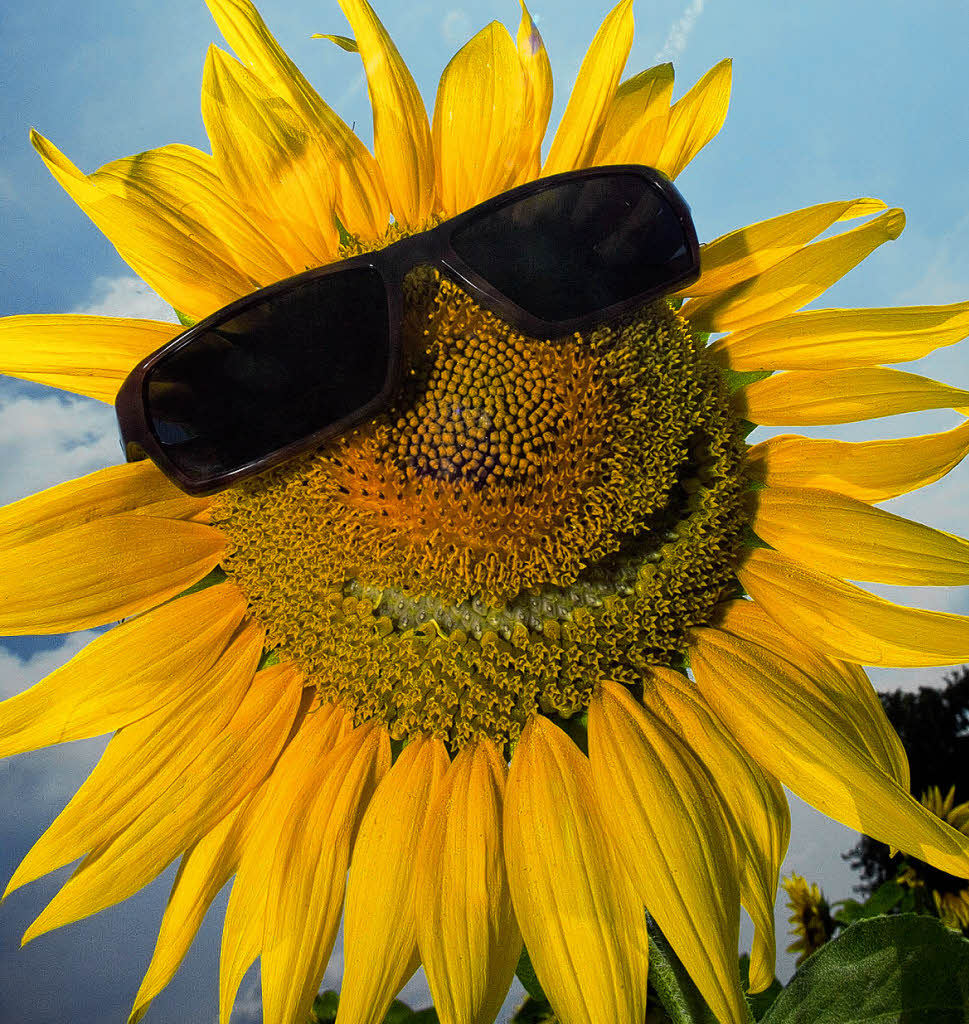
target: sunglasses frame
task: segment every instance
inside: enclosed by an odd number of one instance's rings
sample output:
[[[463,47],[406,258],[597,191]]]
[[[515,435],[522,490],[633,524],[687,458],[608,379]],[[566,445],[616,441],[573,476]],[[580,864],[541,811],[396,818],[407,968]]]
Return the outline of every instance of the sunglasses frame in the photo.
[[[141,361],[124,380],[115,402],[123,449],[128,462],[149,457],[180,489],[194,495],[208,495],[305,452],[373,417],[388,404],[401,385],[404,367],[402,284],[406,275],[417,266],[433,266],[468,293],[479,304],[530,337],[550,339],[565,336],[609,320],[695,281],[701,268],[699,244],[688,205],[668,177],[652,167],[625,164],[585,168],[534,180],[495,196],[426,231],[411,235],[380,249],[302,272],[246,295],[202,319]],[[390,355],[384,386],[374,399],[351,414],[273,452],[235,468],[203,478],[189,477],[169,458],[149,422],[147,387],[151,373],[162,361],[217,326],[295,287],[353,269],[375,270],[382,281],[387,302]],[[451,245],[452,235],[471,221],[520,200],[574,181],[629,174],[647,182],[668,204],[679,221],[690,250],[690,268],[676,279],[589,314],[562,320],[545,320],[527,312],[490,284],[458,255]]]

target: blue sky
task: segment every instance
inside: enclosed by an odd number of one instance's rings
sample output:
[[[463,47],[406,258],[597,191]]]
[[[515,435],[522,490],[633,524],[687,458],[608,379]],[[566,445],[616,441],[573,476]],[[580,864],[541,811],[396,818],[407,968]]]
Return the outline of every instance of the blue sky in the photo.
[[[880,305],[959,301],[969,297],[969,114],[962,73],[969,6],[949,0],[789,4],[768,0],[636,0],[637,36],[627,69],[631,74],[664,58],[675,61],[679,94],[724,55],[735,58],[733,100],[724,131],[679,178],[703,239],[789,209],[829,200],[874,194],[907,210],[908,229],[830,291],[817,306]],[[0,314],[79,311],[154,317],[170,316],[47,174],[26,140],[29,125],[38,128],[87,171],[120,156],[178,140],[205,148],[198,94],[206,46],[220,38],[201,0],[49,1],[43,4],[15,0],[0,13],[0,267]],[[53,893],[58,879],[41,881],[11,897],[0,911],[0,1024],[68,1019],[79,1024],[123,1022],[149,957],[172,871],[149,889],[111,911],[17,949],[19,935]],[[113,412],[104,405],[0,378],[0,499],[7,501],[118,460]],[[4,879],[96,761],[102,740],[0,762],[0,878]],[[328,101],[369,140],[371,121],[359,59],[310,34],[349,31],[335,1],[265,0],[261,8],[272,29]],[[386,0],[376,5],[431,106],[441,68],[467,38],[494,17],[516,27],[519,7],[515,1]],[[607,9],[606,3],[537,0],[531,9],[549,48],[556,80],[555,125],[588,42]],[[208,921],[179,976],[150,1012],[153,1024],[215,1020],[219,910]],[[838,857],[856,838],[794,800],[794,836],[787,868],[821,880],[831,899],[848,895],[853,878]],[[4,642],[0,647],[0,696],[24,688],[77,651],[84,637]],[[963,467],[931,490],[892,502],[891,509],[954,532],[966,532],[969,469]],[[953,413],[913,415],[828,433],[855,438],[922,433],[955,425]],[[963,387],[969,378],[969,349],[945,349],[912,369]],[[969,612],[963,591],[893,588],[895,598],[925,607]],[[872,674],[878,687],[938,685],[945,671],[881,671]],[[248,981],[235,1019],[239,1022],[259,1020]],[[338,982],[338,962],[327,982]]]

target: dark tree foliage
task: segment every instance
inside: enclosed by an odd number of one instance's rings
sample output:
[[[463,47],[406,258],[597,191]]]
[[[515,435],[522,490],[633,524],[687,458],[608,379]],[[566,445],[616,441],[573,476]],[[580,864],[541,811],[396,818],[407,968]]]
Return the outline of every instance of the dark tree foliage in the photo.
[[[953,783],[956,788],[955,798],[957,802],[969,801],[969,666],[965,666],[945,678],[945,686],[940,689],[921,687],[917,693],[898,690],[879,694],[888,717],[898,733],[909,758],[911,773],[911,790],[917,799],[930,786],[938,786],[944,797]],[[866,836],[851,850],[842,855],[861,876],[863,882],[854,889],[868,895],[883,882],[896,876],[900,858],[890,859],[887,846]]]

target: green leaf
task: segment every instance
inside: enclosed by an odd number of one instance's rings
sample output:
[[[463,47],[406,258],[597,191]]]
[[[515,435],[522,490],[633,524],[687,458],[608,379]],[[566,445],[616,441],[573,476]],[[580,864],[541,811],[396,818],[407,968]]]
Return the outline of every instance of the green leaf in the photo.
[[[191,317],[191,316],[177,309],[173,309],[176,315],[180,324],[186,327],[190,327],[197,323],[199,319]]]
[[[647,923],[649,943],[649,983],[656,991],[672,1024],[718,1024],[717,1019],[699,992],[689,974],[673,951],[653,918],[647,914]]]
[[[739,957],[739,964],[742,987],[755,1021],[760,1021],[784,988],[776,977],[765,991],[754,994],[749,993],[749,976],[750,956],[745,953]]]
[[[439,1019],[434,1008],[427,1008],[413,1012],[410,1017],[403,1018],[406,1024],[438,1024]]]
[[[841,901],[836,905],[841,907],[833,917],[836,922],[846,925],[857,921],[889,913],[900,904],[909,890],[894,880],[889,880],[877,888],[865,903],[859,903],[852,899]]]
[[[838,924],[846,926],[865,917],[865,904],[850,898],[838,902],[836,905],[838,907],[837,911],[833,916],[833,920]]]
[[[732,394],[750,384],[771,376],[774,371],[769,370],[738,371],[728,368],[721,368],[720,372],[728,389],[728,393]]]
[[[280,658],[276,649],[268,650],[264,649],[257,667],[257,671],[280,664]]]
[[[221,567],[216,566],[204,577],[177,596],[183,597],[197,592],[206,589],[211,586],[223,583],[226,579],[227,575]]]
[[[823,946],[806,961],[763,1019],[762,1024],[965,1024],[969,997],[969,942],[931,917],[905,914],[872,918],[852,925],[837,938]]]
[[[518,1008],[510,1019],[510,1024],[553,1024],[557,1021],[548,1001],[534,999],[529,995]]]
[[[311,1024],[333,1024],[336,1018],[339,1000],[339,994],[334,991],[325,991],[315,997],[311,1013]]]
[[[399,1000],[395,999],[389,1008],[383,1020],[383,1024],[409,1024],[414,1015],[414,1011],[406,1004]]]
[[[588,758],[588,712],[584,712],[565,718],[556,715],[552,718],[558,726],[568,735],[583,754]]]
[[[538,1002],[547,1004],[548,1000],[536,975],[526,949],[523,945],[519,961],[516,970],[516,975],[529,995]]]
[[[340,246],[349,246],[354,242],[354,238],[347,230],[338,217],[334,216],[334,221],[338,230]]]

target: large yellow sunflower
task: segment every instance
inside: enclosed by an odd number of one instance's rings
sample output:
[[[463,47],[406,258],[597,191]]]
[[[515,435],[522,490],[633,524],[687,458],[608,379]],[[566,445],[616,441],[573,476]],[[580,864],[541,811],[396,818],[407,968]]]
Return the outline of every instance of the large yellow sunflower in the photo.
[[[910,886],[927,888],[931,894],[938,916],[947,927],[969,933],[969,878],[955,878],[948,874],[937,870],[931,865],[916,861],[900,874],[900,881]],[[939,786],[929,787],[921,796],[920,801],[929,811],[965,835],[969,836],[969,801],[955,804],[955,785],[952,785],[944,797]]]
[[[224,928],[220,992],[226,1022],[242,975],[259,956],[266,1024],[300,1022],[317,990],[342,916],[346,948],[339,1022],[376,1022],[419,963],[446,1024],[491,1021],[509,988],[523,941],[556,1014],[566,1023],[643,1021],[648,955],[643,906],[650,910],[723,1024],[747,1019],[736,963],[741,903],[756,924],[751,973],[755,990],[774,976],[773,905],[790,822],[781,783],[829,815],[959,877],[969,874],[969,840],[909,796],[906,758],[861,665],[941,665],[969,661],[969,618],[896,606],[850,583],[969,584],[968,543],[875,508],[875,503],[936,481],[969,450],[969,424],[917,439],[848,443],[786,435],[747,447],[749,425],[835,424],[921,409],[969,407],[969,392],[881,365],[915,359],[969,332],[969,305],[798,311],[904,226],[902,211],[860,198],[825,203],[745,227],[704,246],[701,278],[683,294],[556,343],[520,335],[432,271],[414,273],[406,285],[412,369],[389,411],[311,454],[207,499],[182,494],[150,462],[113,467],[15,503],[0,513],[0,631],[10,635],[78,630],[125,620],[0,711],[0,756],[116,730],[98,766],[16,871],[7,891],[82,857],[81,864],[26,934],[28,939],[122,901],[182,857],[155,951],[131,1016],[138,1020],[178,967],[213,896],[235,875]],[[174,144],[83,173],[39,134],[33,142],[53,175],[153,289],[187,318],[198,318],[270,282],[411,233],[535,176],[593,165],[640,162],[676,176],[723,124],[731,66],[721,62],[674,104],[669,64],[621,80],[633,33],[631,0],[611,10],[592,42],[544,163],[540,157],[553,93],[548,57],[526,10],[515,40],[496,22],[481,30],[444,69],[430,123],[411,75],[367,0],[340,0],[366,71],[374,118],[373,156],[291,63],[248,0],[207,0],[236,57],[211,48],[201,103],[213,154]],[[178,332],[170,323],[80,316],[16,316],[0,322],[0,371],[111,402],[129,369]],[[843,220],[862,224],[814,242]]]

